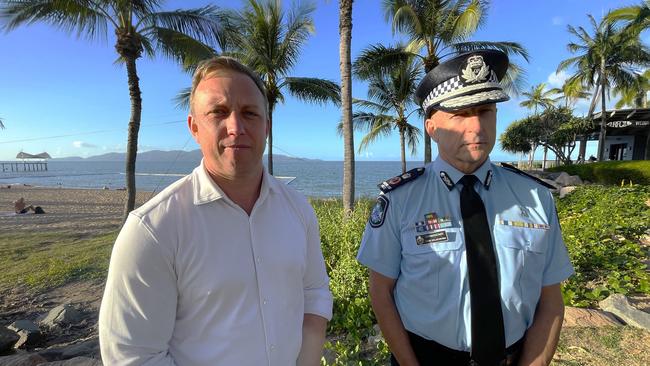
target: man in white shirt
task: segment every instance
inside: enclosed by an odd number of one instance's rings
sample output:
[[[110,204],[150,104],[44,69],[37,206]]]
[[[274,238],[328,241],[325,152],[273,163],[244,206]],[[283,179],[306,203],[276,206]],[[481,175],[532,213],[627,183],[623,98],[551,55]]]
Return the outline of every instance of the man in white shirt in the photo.
[[[115,243],[100,312],[99,329],[102,360],[108,365],[319,365],[325,337],[326,322],[331,318],[332,300],[320,245],[319,229],[314,212],[304,197],[275,179],[264,170],[262,160],[268,128],[268,107],[264,86],[258,76],[234,59],[219,57],[203,62],[194,74],[188,120],[189,130],[201,148],[203,159],[200,166],[130,214]]]

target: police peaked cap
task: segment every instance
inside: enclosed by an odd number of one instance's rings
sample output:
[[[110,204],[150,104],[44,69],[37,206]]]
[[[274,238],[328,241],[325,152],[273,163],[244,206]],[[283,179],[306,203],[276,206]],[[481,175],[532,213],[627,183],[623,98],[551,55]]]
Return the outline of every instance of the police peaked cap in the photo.
[[[506,54],[499,50],[485,49],[464,53],[440,64],[427,73],[416,90],[415,97],[416,103],[422,107],[428,117],[433,109],[448,112],[452,112],[480,105],[507,101],[510,97],[504,92],[500,83],[507,70],[509,62]]]

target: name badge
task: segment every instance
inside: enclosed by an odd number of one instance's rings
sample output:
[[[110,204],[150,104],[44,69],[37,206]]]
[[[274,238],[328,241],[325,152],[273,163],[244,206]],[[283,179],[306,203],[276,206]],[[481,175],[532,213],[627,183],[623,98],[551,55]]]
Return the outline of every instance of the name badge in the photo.
[[[432,243],[448,241],[447,231],[441,230],[443,231],[436,231],[436,232],[419,235],[416,236],[416,244],[419,245],[431,244]]]

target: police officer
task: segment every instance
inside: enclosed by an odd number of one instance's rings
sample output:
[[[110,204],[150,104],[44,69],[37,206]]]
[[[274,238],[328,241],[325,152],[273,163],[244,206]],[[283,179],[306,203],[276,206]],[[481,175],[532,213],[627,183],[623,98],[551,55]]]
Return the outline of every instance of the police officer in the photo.
[[[390,179],[379,185],[381,192],[372,211],[357,258],[370,269],[370,292],[372,305],[382,332],[391,350],[393,365],[548,365],[555,351],[564,313],[560,283],[574,273],[562,237],[552,195],[542,182],[511,167],[496,166],[488,159],[496,140],[496,103],[509,100],[500,84],[508,66],[507,54],[494,50],[478,50],[457,56],[437,66],[424,77],[416,92],[416,99],[426,113],[426,131],[438,145],[439,156],[430,164]]]

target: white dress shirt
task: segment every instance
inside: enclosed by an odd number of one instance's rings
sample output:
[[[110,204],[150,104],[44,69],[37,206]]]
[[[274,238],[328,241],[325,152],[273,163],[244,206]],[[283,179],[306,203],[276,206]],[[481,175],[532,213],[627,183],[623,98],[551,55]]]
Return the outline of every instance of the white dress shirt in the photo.
[[[295,365],[301,346],[303,317],[306,312],[330,319],[332,314],[332,300],[321,250],[318,224],[313,209],[304,197],[264,172],[260,194],[250,215],[228,198],[200,165],[189,175],[177,181],[141,207],[130,214],[115,243],[100,311],[99,328],[101,351],[104,364],[112,365]]]

